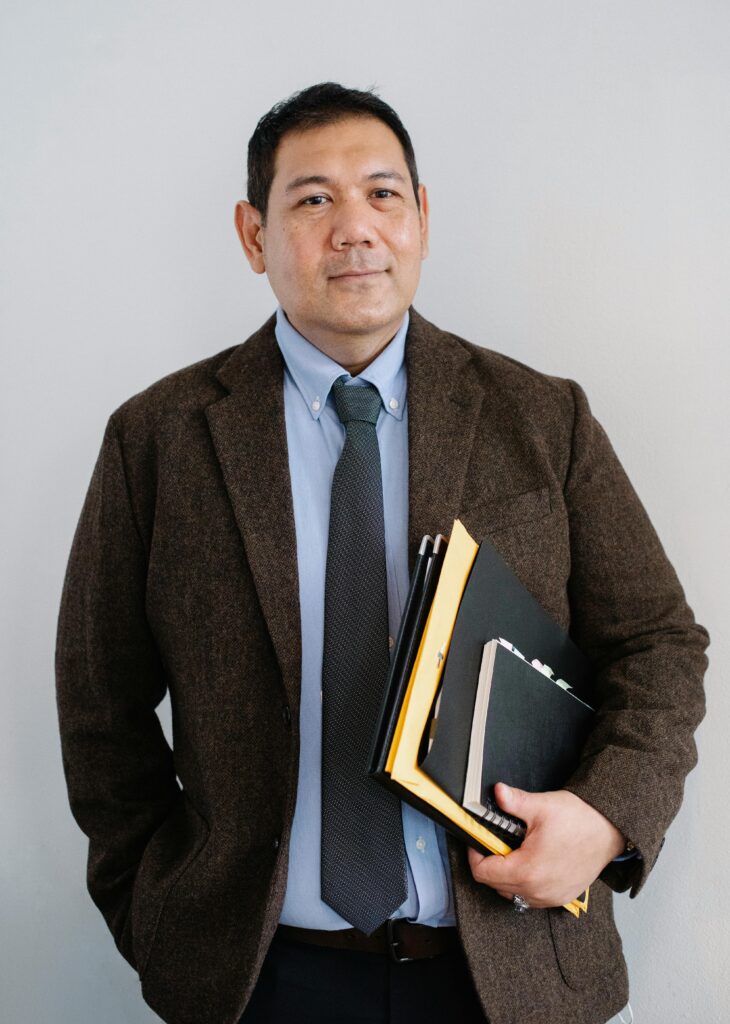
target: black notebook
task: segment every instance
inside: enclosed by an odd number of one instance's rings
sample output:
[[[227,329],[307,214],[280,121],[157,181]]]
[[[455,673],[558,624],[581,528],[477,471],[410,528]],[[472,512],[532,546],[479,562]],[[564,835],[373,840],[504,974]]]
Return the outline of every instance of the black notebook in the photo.
[[[593,710],[573,693],[565,681],[555,679],[545,668],[530,663],[506,641],[496,638],[485,645],[476,693],[462,802],[466,809],[487,820],[494,809],[494,787],[497,781],[531,792],[543,792],[561,788],[578,763],[581,748],[591,724]]]

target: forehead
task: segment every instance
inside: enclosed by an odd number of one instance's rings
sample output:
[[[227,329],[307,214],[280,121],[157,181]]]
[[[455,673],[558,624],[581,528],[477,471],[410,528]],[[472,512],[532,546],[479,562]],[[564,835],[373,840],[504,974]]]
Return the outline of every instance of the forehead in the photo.
[[[283,137],[276,151],[274,181],[278,187],[284,188],[290,179],[299,175],[338,171],[366,174],[371,165],[386,163],[407,175],[407,168],[402,147],[396,135],[383,121],[370,117],[349,117],[325,126],[290,132]]]

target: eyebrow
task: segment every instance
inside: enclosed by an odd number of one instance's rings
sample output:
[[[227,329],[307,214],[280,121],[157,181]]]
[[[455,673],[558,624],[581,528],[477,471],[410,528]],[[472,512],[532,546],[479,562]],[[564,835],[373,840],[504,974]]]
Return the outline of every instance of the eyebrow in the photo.
[[[324,175],[303,175],[294,179],[288,183],[285,189],[285,193],[290,193],[302,187],[310,185],[331,185],[335,184],[334,180]],[[406,178],[396,170],[388,169],[372,172],[362,180],[368,181],[385,180],[394,180],[406,185]]]

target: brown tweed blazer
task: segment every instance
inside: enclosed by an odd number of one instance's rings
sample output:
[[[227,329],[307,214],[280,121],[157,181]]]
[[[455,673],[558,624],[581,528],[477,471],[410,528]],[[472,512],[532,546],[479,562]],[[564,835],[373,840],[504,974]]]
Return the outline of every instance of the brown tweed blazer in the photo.
[[[295,536],[284,418],[281,360],[271,318],[243,344],[171,375],[125,403],[110,418],[73,544],[61,604],[57,651],[57,692],[64,765],[73,815],[89,839],[88,886],[123,955],[139,972],[145,1001],[169,1024],[235,1024],[247,1002],[278,921],[286,884],[289,839],[296,794],[299,744],[300,628]],[[476,538],[488,535],[525,584],[598,665],[595,727],[568,788],[601,810],[644,854],[626,873],[610,867],[593,887],[589,913],[577,921],[562,909],[515,914],[509,903],[472,879],[462,845],[448,839],[459,932],[481,1001],[492,1024],[602,1024],[627,1002],[627,974],[612,913],[612,888],[639,890],[659,853],[665,831],[680,805],[684,778],[697,759],[692,734],[702,715],[706,633],[695,621],[650,522],[577,384],[541,374],[435,327],[412,309],[406,348],[409,425],[409,539],[411,564],[423,533],[448,532],[457,514]],[[175,751],[165,741],[154,710],[170,688]]]

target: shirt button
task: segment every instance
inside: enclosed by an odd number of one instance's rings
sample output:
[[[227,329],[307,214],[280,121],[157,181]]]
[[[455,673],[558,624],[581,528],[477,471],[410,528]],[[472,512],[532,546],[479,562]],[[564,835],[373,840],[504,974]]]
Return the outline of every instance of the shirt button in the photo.
[[[416,841],[416,848],[420,851],[426,850],[426,840],[422,837],[419,836]]]
[[[391,410],[396,410],[399,406],[399,402],[395,397],[391,398],[389,402],[389,406]]]
[[[318,412],[321,406],[321,403],[318,397],[312,401],[311,406],[312,410],[316,412],[317,410]]]

